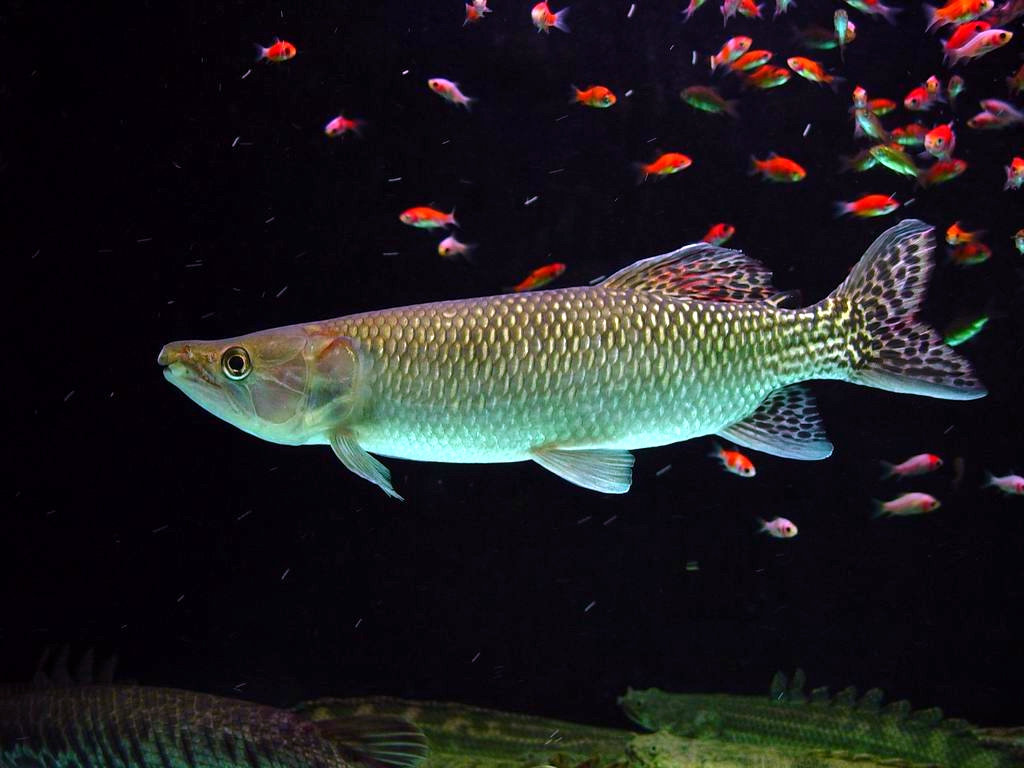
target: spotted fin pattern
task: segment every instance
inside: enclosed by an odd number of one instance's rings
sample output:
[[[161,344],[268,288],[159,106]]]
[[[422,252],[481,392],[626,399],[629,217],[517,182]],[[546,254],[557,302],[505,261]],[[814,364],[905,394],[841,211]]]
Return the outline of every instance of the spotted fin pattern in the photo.
[[[720,436],[743,446],[781,457],[806,460],[817,460],[827,458],[833,452],[833,446],[827,438],[814,398],[807,387],[800,385],[793,385],[772,392],[751,416],[718,432]]]
[[[871,246],[846,279],[828,299],[849,301],[853,314],[861,314],[859,336],[854,342],[859,360],[855,362],[849,381],[890,391],[957,400],[975,399],[985,395],[986,391],[971,370],[967,361],[944,344],[939,334],[917,320],[916,312],[924,298],[927,281],[933,267],[934,229],[919,220],[906,220],[882,234]]]
[[[606,288],[626,290],[643,290],[696,300],[741,303],[768,301],[778,293],[771,283],[772,272],[759,262],[738,251],[703,243],[689,245],[672,252],[639,261],[615,273],[601,284]]]

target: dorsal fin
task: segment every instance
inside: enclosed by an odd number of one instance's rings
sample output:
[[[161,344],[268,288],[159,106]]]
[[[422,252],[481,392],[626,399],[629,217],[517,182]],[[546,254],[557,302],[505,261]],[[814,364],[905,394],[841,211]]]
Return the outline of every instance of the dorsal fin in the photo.
[[[655,292],[682,298],[710,301],[742,303],[767,301],[778,293],[771,284],[771,271],[759,262],[738,251],[719,247],[706,243],[698,243],[682,247],[675,251],[636,262],[618,271],[601,283],[603,287],[621,290],[635,290]]]
[[[835,697],[833,702],[835,706],[842,706],[851,707],[856,703],[857,697],[857,690],[854,686],[849,686],[838,692]]]

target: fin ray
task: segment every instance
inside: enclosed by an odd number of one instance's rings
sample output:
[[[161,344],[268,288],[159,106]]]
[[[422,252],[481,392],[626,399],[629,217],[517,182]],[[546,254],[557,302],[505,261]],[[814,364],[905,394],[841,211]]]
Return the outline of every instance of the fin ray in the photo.
[[[586,449],[580,450],[562,449],[555,447],[544,447],[531,451],[532,459],[541,466],[568,481],[585,488],[603,493],[620,494],[627,493],[631,485],[634,457],[629,451],[606,449]]]
[[[674,251],[638,261],[614,273],[601,284],[605,287],[622,290],[640,290],[660,293],[680,298],[722,302],[759,302],[769,300],[778,293],[771,283],[772,272],[759,262],[738,251],[701,242],[685,246]]]
[[[363,449],[349,433],[339,430],[331,434],[329,438],[330,444],[337,458],[351,471],[357,475],[375,484],[391,497],[402,500],[401,496],[394,490],[387,467]]]
[[[742,446],[785,458],[808,460],[824,459],[831,455],[833,447],[826,434],[812,394],[808,388],[798,384],[773,391],[750,416],[721,430],[717,434]]]
[[[420,729],[410,722],[398,717],[370,715],[355,715],[315,722],[317,727],[323,737],[337,744],[352,755],[355,761],[370,768],[415,768],[429,755],[426,738]]]

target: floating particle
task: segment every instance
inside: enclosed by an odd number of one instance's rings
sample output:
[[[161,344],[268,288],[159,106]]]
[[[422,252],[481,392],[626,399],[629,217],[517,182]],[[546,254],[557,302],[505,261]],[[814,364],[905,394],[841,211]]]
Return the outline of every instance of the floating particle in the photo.
[[[384,256],[396,256],[400,254],[400,252],[398,251],[386,251],[381,253]]]
[[[602,524],[603,526],[607,526],[614,522],[617,519],[618,515],[612,515],[612,516],[605,520]]]
[[[524,206],[529,206],[539,200],[539,196],[535,195],[530,197],[524,201]]]
[[[75,394],[75,390],[70,390],[65,396],[63,400],[65,403]]]
[[[806,138],[808,135],[811,129],[811,123],[808,123],[805,127],[804,132],[803,130],[802,136]]]
[[[241,137],[240,136],[236,136],[231,145],[232,149],[233,148],[237,146],[239,142]]]
[[[627,13],[627,18],[632,18],[634,14],[636,8],[636,4],[635,3],[630,5],[630,7]]]
[[[686,561],[685,568],[687,572],[699,572],[699,561],[694,560]]]
[[[592,519],[592,515],[587,515],[577,520],[577,525],[580,525],[590,521]]]
[[[479,659],[481,655],[481,651],[478,651],[472,658],[469,663],[474,663]]]
[[[253,70],[249,69],[242,75],[240,79],[242,80],[246,79],[251,73],[252,71]]]
[[[280,578],[281,581],[284,581],[289,574],[291,569],[290,568],[286,568],[284,572],[282,574]]]
[[[169,528],[169,524],[165,524],[152,530],[151,533],[154,534],[161,533]]]
[[[387,179],[387,182],[390,183],[398,182],[402,180],[402,177],[395,177]]]
[[[354,629],[358,629],[364,619],[360,618],[355,622]]]
[[[288,287],[286,284],[285,286],[280,289],[274,297],[280,299],[282,295],[287,291]]]
[[[628,98],[632,96],[634,92],[633,89],[629,89],[624,93],[624,97]]]
[[[244,519],[252,514],[252,510],[250,509],[245,511],[240,515],[236,517],[236,521],[240,521]]]
[[[596,606],[596,601],[591,601],[584,609],[584,613],[586,613]]]
[[[660,477],[668,473],[672,468],[672,464],[668,464],[657,471],[655,474],[656,477]]]

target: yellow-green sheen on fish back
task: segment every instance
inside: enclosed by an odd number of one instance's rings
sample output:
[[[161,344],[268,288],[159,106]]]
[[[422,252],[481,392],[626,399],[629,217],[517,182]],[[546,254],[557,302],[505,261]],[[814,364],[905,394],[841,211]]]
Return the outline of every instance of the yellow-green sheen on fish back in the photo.
[[[810,394],[800,383],[812,379],[838,379],[898,391],[955,399],[977,398],[985,393],[964,362],[914,317],[932,267],[933,231],[919,221],[906,221],[880,236],[840,287],[820,303],[801,309],[785,309],[765,267],[739,252],[702,243],[633,264],[595,286],[421,304],[284,327],[219,341],[187,341],[168,344],[158,357],[167,378],[208,411],[254,435],[283,444],[329,444],[347,467],[395,496],[387,469],[370,454],[431,461],[481,463],[531,460],[583,487],[610,493],[624,493],[631,484],[632,449],[662,445],[714,433],[744,446],[791,458],[822,459],[832,452]]]

